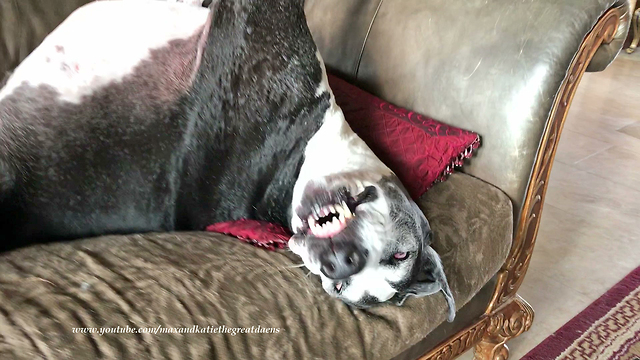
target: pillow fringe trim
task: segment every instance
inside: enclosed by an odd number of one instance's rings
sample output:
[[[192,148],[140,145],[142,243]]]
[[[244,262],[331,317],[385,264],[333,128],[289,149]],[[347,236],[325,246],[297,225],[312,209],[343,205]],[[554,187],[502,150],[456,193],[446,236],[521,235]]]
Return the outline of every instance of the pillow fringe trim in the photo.
[[[478,135],[474,141],[458,155],[454,157],[443,171],[437,178],[433,184],[445,181],[450,174],[454,173],[456,167],[460,167],[464,165],[464,160],[473,157],[474,151],[480,147],[480,136]]]

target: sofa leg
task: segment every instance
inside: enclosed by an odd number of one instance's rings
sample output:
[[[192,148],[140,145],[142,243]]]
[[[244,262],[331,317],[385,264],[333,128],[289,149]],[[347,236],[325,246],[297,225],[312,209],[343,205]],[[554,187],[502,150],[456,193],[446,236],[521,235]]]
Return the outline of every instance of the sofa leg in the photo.
[[[514,298],[506,303],[490,315],[490,323],[481,341],[475,346],[474,353],[475,353],[474,360],[506,360],[509,356],[509,351],[506,342],[528,330],[531,326],[534,316],[534,312],[531,306],[523,299],[517,295]]]
[[[509,355],[509,350],[506,344],[507,339],[503,339],[497,338],[491,339],[483,339],[480,343],[476,344],[474,351],[474,360],[504,360],[508,359]]]

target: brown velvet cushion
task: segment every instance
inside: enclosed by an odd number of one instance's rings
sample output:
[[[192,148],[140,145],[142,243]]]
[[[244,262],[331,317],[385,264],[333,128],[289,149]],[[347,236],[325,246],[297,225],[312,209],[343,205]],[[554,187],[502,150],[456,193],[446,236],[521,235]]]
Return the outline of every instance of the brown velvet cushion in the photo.
[[[316,277],[308,276],[306,269],[292,266],[301,262],[288,251],[269,252],[227,237],[210,233],[172,233],[106,237],[27,248],[0,256],[0,359],[58,358],[63,359],[91,359],[100,356],[116,359],[167,358],[266,359],[356,359],[388,359],[417,342],[444,320],[447,308],[441,294],[422,298],[410,298],[403,307],[388,305],[364,310],[354,310],[323,293]],[[434,247],[441,255],[458,308],[463,306],[497,271],[505,259],[511,242],[512,226],[511,203],[501,191],[465,174],[454,174],[445,182],[436,185],[420,200],[435,233]],[[130,334],[74,334],[71,327],[159,327],[219,326],[236,327],[279,327],[279,334]]]

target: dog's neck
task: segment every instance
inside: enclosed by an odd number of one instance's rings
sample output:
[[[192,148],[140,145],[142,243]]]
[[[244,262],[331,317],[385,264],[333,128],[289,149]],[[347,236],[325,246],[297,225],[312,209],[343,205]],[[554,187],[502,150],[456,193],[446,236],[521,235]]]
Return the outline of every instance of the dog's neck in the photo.
[[[325,114],[322,126],[308,142],[305,150],[304,159],[300,172],[295,184],[292,199],[291,210],[292,218],[290,223],[294,231],[302,222],[295,214],[295,209],[300,204],[306,185],[313,181],[322,181],[331,177],[348,177],[368,185],[378,182],[382,177],[393,173],[373,152],[359,136],[349,126],[340,107],[336,104],[334,96],[329,87],[325,68],[322,60],[318,54],[323,72],[323,80],[317,91],[318,95],[328,91],[330,95],[330,105]]]
[[[369,172],[377,174],[381,177],[391,172],[387,166],[382,162],[376,156],[359,136],[355,134],[346,121],[341,109],[332,100],[332,105],[327,111],[321,127],[318,131],[309,141],[306,147],[305,156],[296,185],[296,188],[301,182],[305,183],[310,180],[323,178],[331,175],[354,172],[362,173]]]

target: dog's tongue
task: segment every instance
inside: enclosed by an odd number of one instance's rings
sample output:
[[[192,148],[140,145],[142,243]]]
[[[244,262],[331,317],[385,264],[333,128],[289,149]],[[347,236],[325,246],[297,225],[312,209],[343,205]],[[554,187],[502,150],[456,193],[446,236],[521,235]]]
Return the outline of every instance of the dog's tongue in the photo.
[[[341,222],[334,218],[334,219],[331,223],[327,223],[323,226],[319,228],[317,227],[311,229],[311,233],[316,237],[321,238],[329,238],[333,237],[339,233],[346,228],[346,222]]]

